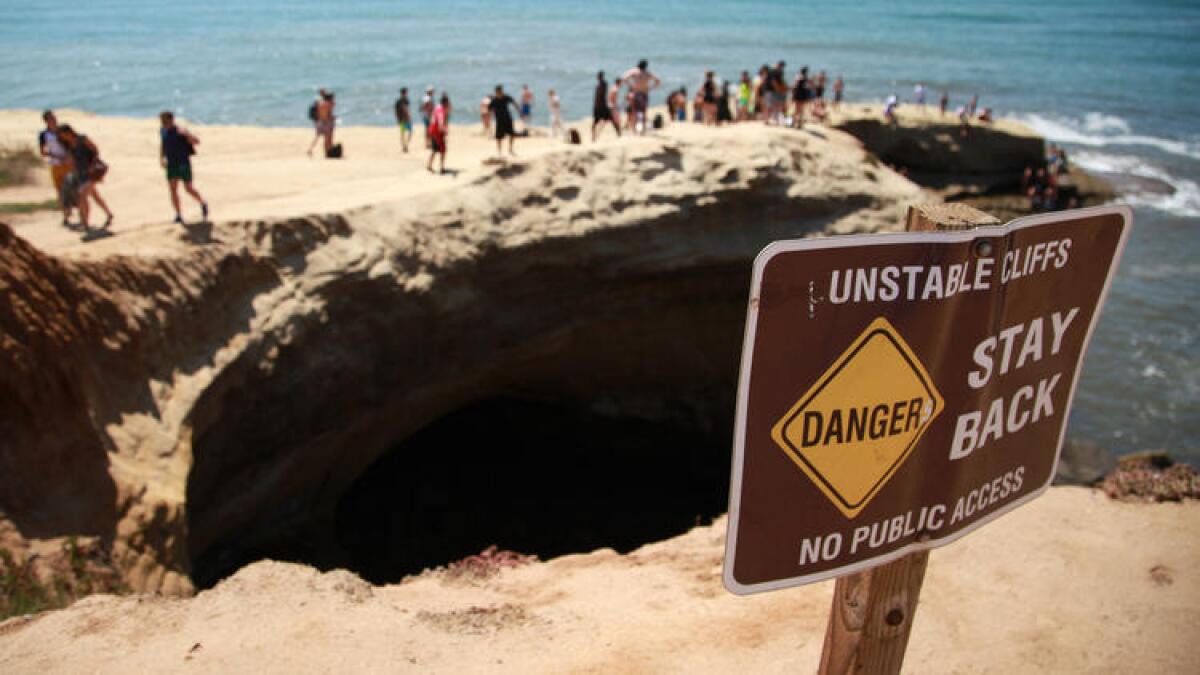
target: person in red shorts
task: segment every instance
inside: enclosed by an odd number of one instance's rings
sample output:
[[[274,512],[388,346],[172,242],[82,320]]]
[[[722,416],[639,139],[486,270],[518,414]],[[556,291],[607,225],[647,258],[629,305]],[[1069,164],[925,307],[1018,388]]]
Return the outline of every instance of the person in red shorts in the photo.
[[[433,110],[430,121],[429,130],[429,136],[431,152],[427,165],[427,170],[433,172],[432,164],[435,157],[439,157],[440,164],[439,169],[440,173],[445,174],[445,159],[447,147],[446,141],[448,133],[448,120],[450,112],[450,101],[448,95],[443,94],[438,105]]]

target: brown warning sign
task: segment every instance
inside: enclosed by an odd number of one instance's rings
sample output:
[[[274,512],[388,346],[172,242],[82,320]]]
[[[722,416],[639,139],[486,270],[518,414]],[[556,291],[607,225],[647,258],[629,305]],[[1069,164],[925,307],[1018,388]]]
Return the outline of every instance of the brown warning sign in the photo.
[[[1106,207],[1021,219],[1005,225],[958,232],[928,232],[811,239],[772,243],[755,261],[739,388],[725,568],[725,585],[735,593],[749,593],[822,580],[886,562],[914,550],[946,544],[1045,491],[1052,480],[1083,355],[1128,234],[1131,215],[1126,207]]]

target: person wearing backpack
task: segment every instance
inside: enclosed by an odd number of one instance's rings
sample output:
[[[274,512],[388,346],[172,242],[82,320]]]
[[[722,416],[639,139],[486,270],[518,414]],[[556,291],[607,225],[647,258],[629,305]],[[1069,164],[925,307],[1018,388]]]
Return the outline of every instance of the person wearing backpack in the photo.
[[[160,132],[160,163],[165,168],[171,201],[175,212],[174,224],[185,224],[181,214],[178,190],[180,181],[184,184],[184,188],[201,206],[202,217],[206,223],[208,216],[208,204],[193,186],[193,178],[190,158],[195,152],[195,145],[199,144],[199,140],[191,133],[177,126],[172,112],[163,110],[160,114],[161,127]]]
[[[336,119],[334,114],[335,100],[334,93],[322,88],[319,92],[319,97],[310,108],[310,117],[313,121],[315,134],[307,153],[311,157],[314,148],[318,139],[323,139],[323,147],[326,157],[330,157],[330,151],[333,146],[333,137]]]
[[[107,174],[108,168],[107,164],[101,160],[98,147],[85,135],[79,134],[68,124],[58,125],[57,136],[68,152],[72,170],[67,179],[77,190],[77,208],[85,235],[91,231],[88,221],[90,210],[89,202],[94,201],[106,213],[106,219],[99,229],[109,229],[113,220],[113,213],[99,192],[98,186]]]

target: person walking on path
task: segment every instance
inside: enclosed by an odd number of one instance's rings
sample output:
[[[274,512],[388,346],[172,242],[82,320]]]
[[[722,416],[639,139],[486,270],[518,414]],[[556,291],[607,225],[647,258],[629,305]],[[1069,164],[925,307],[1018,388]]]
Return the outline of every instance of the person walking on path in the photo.
[[[400,88],[400,95],[394,105],[395,116],[399,127],[402,146],[402,152],[407,153],[412,134],[412,126],[410,102],[407,87]]]
[[[516,102],[504,92],[503,86],[498,84],[495,88],[495,92],[489,104],[490,109],[495,119],[495,135],[497,146],[497,154],[502,154],[502,142],[507,136],[509,143],[509,154],[515,156],[514,145],[515,133],[512,115],[509,108],[519,110]]]
[[[553,88],[548,90],[548,106],[550,111],[551,133],[552,137],[557,138],[561,136],[563,132],[563,124],[561,112],[561,104],[560,99]]]
[[[64,227],[68,225],[71,207],[64,192],[64,186],[65,180],[70,171],[70,160],[67,150],[58,137],[58,124],[55,114],[50,110],[46,110],[43,114],[43,119],[47,127],[38,134],[39,153],[47,162],[57,198],[62,210]]]
[[[325,89],[319,89],[319,98],[316,104],[314,127],[315,133],[307,153],[311,157],[314,147],[318,139],[323,139],[323,149],[327,158],[333,145],[333,137],[336,121],[335,112],[335,97],[334,93]]]
[[[443,94],[438,105],[432,111],[429,129],[429,136],[431,153],[427,163],[427,171],[433,172],[432,164],[435,156],[440,158],[439,173],[445,174],[445,159],[447,148],[447,139],[449,128],[448,122],[450,111],[450,101],[447,94]]]
[[[195,146],[199,144],[199,139],[188,131],[177,126],[172,111],[163,111],[160,115],[160,164],[165,168],[171,202],[175,213],[174,224],[184,224],[181,212],[178,190],[181,181],[185,189],[200,205],[203,222],[207,222],[208,214],[208,204],[193,186],[193,177],[190,158],[195,152]]]
[[[596,141],[598,129],[606,123],[612,124],[619,138],[621,134],[620,126],[614,117],[614,113],[609,104],[609,90],[604,71],[598,71],[597,76],[597,84],[594,92],[593,109],[592,142]]]
[[[627,71],[621,78],[627,83],[632,95],[631,120],[634,124],[635,131],[640,134],[645,134],[645,116],[648,105],[650,91],[661,85],[661,80],[648,70],[648,61],[643,59],[638,62],[637,66]]]
[[[89,229],[90,200],[95,202],[106,214],[106,220],[100,229],[107,229],[112,225],[113,214],[98,190],[98,185],[106,175],[108,167],[100,158],[98,147],[85,135],[79,134],[68,124],[58,126],[58,137],[68,151],[71,161],[72,172],[68,179],[76,184],[78,193],[78,209],[82,226],[86,233]]]

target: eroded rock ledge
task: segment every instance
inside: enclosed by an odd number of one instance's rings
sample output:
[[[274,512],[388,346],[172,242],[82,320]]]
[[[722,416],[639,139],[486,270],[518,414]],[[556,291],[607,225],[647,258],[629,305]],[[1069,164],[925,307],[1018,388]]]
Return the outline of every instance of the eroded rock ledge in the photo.
[[[297,527],[319,538],[341,492],[387,448],[451,410],[490,396],[511,395],[610,400],[631,414],[704,417],[733,390],[751,259],[771,239],[894,228],[907,205],[924,199],[919,188],[878,164],[851,140],[835,132],[754,129],[730,129],[703,140],[640,139],[598,151],[578,147],[503,167],[471,183],[413,200],[297,220],[219,224],[209,241],[171,258],[122,257],[78,262],[45,255],[0,226],[0,476],[0,508],[22,538],[94,535],[111,546],[115,563],[135,590],[181,593],[192,589],[192,574],[219,575],[245,551]]]

